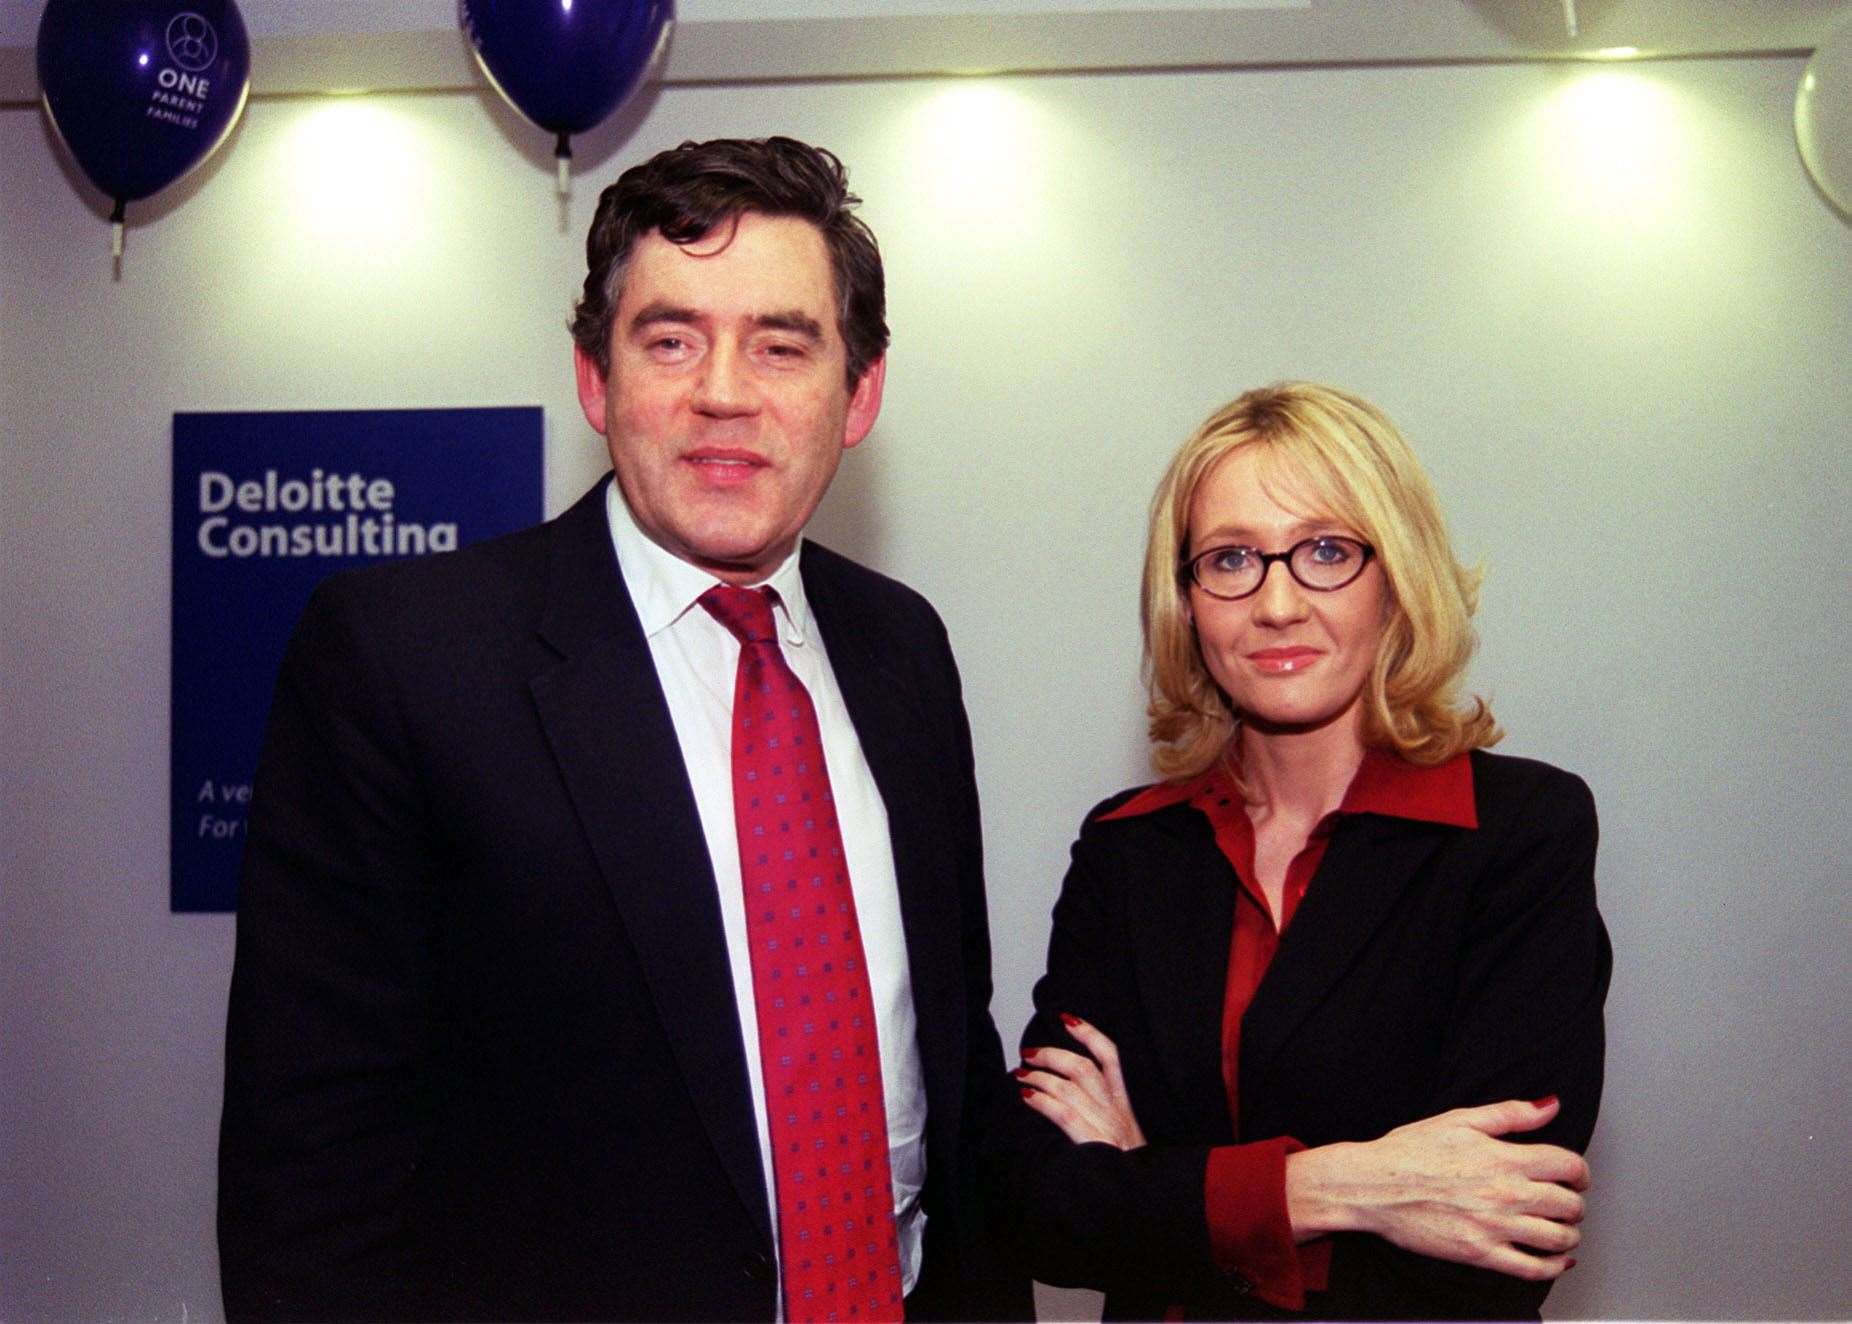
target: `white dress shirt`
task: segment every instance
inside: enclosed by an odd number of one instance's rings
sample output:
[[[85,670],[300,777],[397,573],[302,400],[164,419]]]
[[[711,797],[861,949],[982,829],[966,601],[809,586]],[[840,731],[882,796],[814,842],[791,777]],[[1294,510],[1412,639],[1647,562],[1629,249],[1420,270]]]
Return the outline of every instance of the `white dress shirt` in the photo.
[[[887,814],[808,607],[795,549],[763,583],[776,590],[780,652],[813,698],[842,836],[875,1009],[904,1292],[913,1290],[919,1276],[926,1217],[919,1203],[925,1177],[926,1099]],[[732,705],[741,644],[697,602],[719,580],[656,544],[638,527],[613,480],[607,491],[607,517],[622,576],[645,633],[691,783],[716,882],[746,1060],[776,1250],[777,1207],[732,791]]]

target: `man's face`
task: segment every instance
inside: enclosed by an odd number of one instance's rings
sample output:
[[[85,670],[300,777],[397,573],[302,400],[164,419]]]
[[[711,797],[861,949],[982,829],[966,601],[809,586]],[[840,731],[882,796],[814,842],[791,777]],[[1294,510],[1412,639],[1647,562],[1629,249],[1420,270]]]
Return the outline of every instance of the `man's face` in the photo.
[[[574,351],[579,397],[588,422],[605,436],[620,489],[641,529],[660,546],[732,584],[760,581],[789,553],[835,474],[843,450],[860,442],[873,425],[881,400],[885,360],[873,363],[852,392],[848,389],[832,268],[820,231],[806,220],[748,212],[689,245],[675,245],[653,231],[633,247],[614,317],[608,376],[582,351]]]

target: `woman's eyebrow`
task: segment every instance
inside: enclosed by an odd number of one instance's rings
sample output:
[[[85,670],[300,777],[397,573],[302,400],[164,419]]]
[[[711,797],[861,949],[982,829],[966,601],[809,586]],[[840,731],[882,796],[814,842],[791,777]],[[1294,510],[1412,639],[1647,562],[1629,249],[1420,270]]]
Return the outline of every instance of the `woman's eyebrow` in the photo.
[[[1212,526],[1197,537],[1199,542],[1230,542],[1248,546],[1258,546],[1259,542],[1277,531],[1260,531],[1245,525],[1223,524]],[[1346,528],[1342,522],[1331,518],[1299,520],[1276,533],[1294,543],[1304,537]]]

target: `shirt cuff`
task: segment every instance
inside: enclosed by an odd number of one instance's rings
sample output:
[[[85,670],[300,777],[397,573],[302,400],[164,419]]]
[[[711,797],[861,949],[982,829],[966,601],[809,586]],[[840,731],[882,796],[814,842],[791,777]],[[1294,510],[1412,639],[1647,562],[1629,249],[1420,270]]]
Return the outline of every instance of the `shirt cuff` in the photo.
[[[1205,1201],[1212,1253],[1216,1267],[1225,1275],[1244,1280],[1255,1297],[1281,1309],[1304,1310],[1306,1292],[1326,1287],[1331,1242],[1321,1239],[1301,1245],[1295,1244],[1285,1199],[1285,1159],[1307,1147],[1288,1136],[1269,1140],[1212,1148],[1205,1176]]]

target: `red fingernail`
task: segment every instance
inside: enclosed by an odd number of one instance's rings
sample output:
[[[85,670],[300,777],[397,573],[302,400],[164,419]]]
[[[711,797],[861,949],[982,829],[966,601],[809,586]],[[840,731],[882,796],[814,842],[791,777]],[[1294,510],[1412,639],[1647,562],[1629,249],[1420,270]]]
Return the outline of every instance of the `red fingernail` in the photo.
[[[1041,1050],[1037,1048],[1024,1049],[1021,1055],[1025,1060],[1031,1060],[1037,1056]]]
[[[1034,1098],[1037,1092],[1029,1087],[1025,1086],[1020,1089],[1021,1096],[1026,1100]]]
[[[1080,1019],[1068,1013],[1063,1012],[1060,1017],[1065,1026],[1072,1028],[1080,1024]]]
[[[1020,1066],[1012,1070],[1011,1074],[1018,1078],[1026,1077],[1030,1073],[1030,1069],[1026,1066]]]
[[[1550,1094],[1532,1101],[1532,1106],[1541,1109],[1547,1108],[1559,1102],[1557,1094]]]
[[[1578,1260],[1571,1258],[1566,1262],[1565,1269],[1566,1271],[1576,1267]]]

